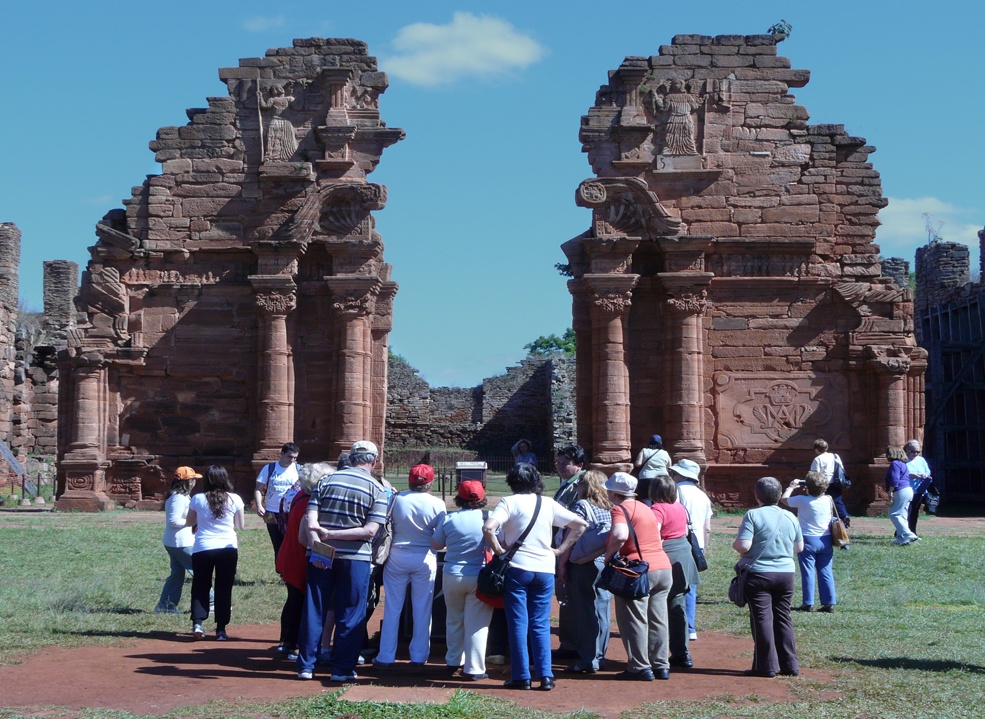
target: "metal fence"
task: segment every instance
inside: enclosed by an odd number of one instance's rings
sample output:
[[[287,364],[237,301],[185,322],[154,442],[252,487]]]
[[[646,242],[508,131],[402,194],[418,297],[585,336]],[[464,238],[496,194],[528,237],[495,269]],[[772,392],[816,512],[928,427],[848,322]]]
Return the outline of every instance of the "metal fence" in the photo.
[[[511,493],[505,478],[515,462],[512,456],[478,457],[475,461],[483,461],[487,463],[486,484],[485,483],[487,497],[502,497]],[[455,464],[442,462],[433,465],[435,472],[435,487],[432,491],[436,495],[440,494],[444,501],[450,502],[457,493],[457,477]],[[406,488],[410,468],[416,463],[403,463],[386,464],[384,475],[399,491]],[[556,475],[552,459],[547,459],[546,472],[544,468],[545,458],[538,458],[538,466],[544,476]]]

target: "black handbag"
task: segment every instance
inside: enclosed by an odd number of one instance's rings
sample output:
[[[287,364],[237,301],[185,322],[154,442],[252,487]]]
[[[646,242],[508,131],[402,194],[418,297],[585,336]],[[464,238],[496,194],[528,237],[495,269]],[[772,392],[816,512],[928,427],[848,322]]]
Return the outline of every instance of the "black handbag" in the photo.
[[[685,507],[687,515],[687,539],[690,545],[692,555],[697,571],[700,572],[707,570],[708,566],[705,556],[700,546],[692,525],[690,516]]]
[[[535,509],[530,522],[524,531],[510,549],[502,555],[495,556],[479,571],[476,587],[478,592],[489,597],[502,597],[505,592],[506,573],[513,557],[535,524],[541,507],[541,496],[537,495]]]
[[[630,560],[623,556],[618,554],[612,557],[602,570],[598,584],[616,596],[630,601],[640,599],[650,594],[650,589],[648,576],[649,566],[642,558],[642,554],[637,537],[628,513],[624,507],[620,506],[621,510],[626,518],[631,537],[641,558],[637,560]]]

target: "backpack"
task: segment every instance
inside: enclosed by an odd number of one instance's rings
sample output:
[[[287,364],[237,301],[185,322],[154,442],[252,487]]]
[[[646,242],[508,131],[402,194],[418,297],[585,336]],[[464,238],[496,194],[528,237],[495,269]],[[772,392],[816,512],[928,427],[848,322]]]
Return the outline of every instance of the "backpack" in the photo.
[[[835,455],[835,465],[832,477],[832,483],[836,482],[840,483],[843,490],[848,490],[852,486],[852,482],[847,476],[841,458],[837,455]]]

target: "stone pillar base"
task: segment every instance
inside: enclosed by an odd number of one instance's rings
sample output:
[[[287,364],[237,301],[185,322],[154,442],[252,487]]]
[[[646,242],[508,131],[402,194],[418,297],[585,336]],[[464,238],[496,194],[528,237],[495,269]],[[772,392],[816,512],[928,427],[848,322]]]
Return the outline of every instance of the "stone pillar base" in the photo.
[[[589,463],[589,469],[598,470],[609,476],[616,472],[624,472],[628,473],[632,471],[633,465],[632,463],[620,463]]]
[[[57,511],[69,511],[92,512],[107,511],[115,508],[115,502],[103,493],[90,490],[69,490],[56,500],[54,506]]]

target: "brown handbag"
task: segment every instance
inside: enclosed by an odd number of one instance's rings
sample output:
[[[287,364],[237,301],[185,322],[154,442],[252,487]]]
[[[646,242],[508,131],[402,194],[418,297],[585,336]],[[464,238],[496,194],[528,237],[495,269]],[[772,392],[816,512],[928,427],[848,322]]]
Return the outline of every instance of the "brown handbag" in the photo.
[[[832,518],[830,524],[830,532],[832,544],[835,547],[844,548],[850,546],[850,540],[848,532],[843,522],[838,515],[833,500],[831,500],[832,514]]]

